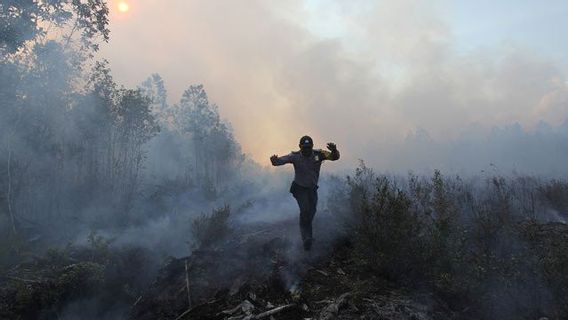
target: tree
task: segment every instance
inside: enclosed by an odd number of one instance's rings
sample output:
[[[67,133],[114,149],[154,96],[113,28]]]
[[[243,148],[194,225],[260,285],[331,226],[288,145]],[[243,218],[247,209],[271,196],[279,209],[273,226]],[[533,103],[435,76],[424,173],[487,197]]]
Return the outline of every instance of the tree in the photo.
[[[8,0],[0,2],[0,73],[2,84],[0,88],[1,113],[0,134],[0,151],[8,156],[0,161],[0,172],[5,173],[0,182],[5,200],[0,210],[6,209],[11,217],[13,233],[20,218],[17,212],[26,212],[30,215],[43,213],[49,219],[52,212],[61,212],[66,203],[63,196],[71,186],[68,182],[70,178],[70,167],[78,150],[69,131],[73,126],[69,124],[70,111],[77,100],[77,88],[73,85],[80,73],[83,63],[97,49],[99,40],[107,41],[109,36],[108,21],[108,9],[104,0]],[[80,45],[75,45],[76,34],[80,40]]]
[[[139,88],[143,93],[146,96],[151,99],[151,108],[154,115],[160,119],[164,123],[168,121],[168,116],[170,112],[168,103],[167,102],[167,91],[164,84],[163,80],[159,74],[153,74],[141,84]]]
[[[219,186],[221,174],[231,174],[231,162],[238,158],[240,149],[233,136],[229,126],[220,118],[217,105],[210,103],[207,94],[202,85],[192,85],[184,93],[175,114],[175,126],[181,133],[186,135],[192,139],[194,151],[194,162],[196,179],[204,186],[215,189]]]
[[[49,29],[54,28],[64,28],[70,25],[70,31],[63,36],[66,46],[70,43],[76,32],[81,32],[81,42],[83,48],[96,51],[98,47],[97,41],[99,37],[108,42],[110,32],[108,28],[108,8],[104,0],[7,0],[0,3],[0,51],[2,58],[6,55],[13,54],[25,47],[27,42],[45,40]]]

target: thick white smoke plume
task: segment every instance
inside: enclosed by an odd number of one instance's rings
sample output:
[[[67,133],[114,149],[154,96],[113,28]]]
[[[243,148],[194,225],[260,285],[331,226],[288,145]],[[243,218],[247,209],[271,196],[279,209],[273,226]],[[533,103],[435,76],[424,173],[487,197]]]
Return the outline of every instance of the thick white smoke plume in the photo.
[[[494,163],[504,170],[526,170],[550,174],[563,171],[566,155],[554,141],[567,139],[562,124],[566,120],[568,88],[563,64],[545,53],[514,42],[471,48],[464,45],[451,21],[455,6],[445,1],[423,2],[406,0],[345,2],[289,1],[282,3],[250,1],[246,4],[204,1],[150,1],[137,3],[129,19],[116,18],[111,44],[101,53],[109,58],[120,82],[135,84],[152,72],[159,72],[169,84],[172,100],[180,95],[186,83],[203,82],[211,96],[221,107],[222,114],[233,123],[237,139],[241,142],[244,151],[264,165],[271,153],[284,153],[295,147],[297,138],[306,133],[312,134],[318,144],[333,140],[343,149],[345,168],[353,167],[359,158],[380,169],[403,171],[419,168],[462,169],[475,173]],[[504,143],[513,143],[523,155],[507,153]],[[527,140],[546,140],[538,151]],[[549,165],[535,168],[534,161],[546,161]],[[508,139],[496,137],[496,132],[507,132]],[[418,143],[426,152],[412,150]]]

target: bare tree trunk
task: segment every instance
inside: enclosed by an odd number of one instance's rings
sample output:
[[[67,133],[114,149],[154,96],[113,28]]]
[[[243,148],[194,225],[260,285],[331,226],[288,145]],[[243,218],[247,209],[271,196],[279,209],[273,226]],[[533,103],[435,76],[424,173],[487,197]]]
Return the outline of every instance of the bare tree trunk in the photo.
[[[191,308],[191,295],[190,288],[189,277],[188,262],[186,257],[185,262],[185,274],[186,286],[188,302],[188,308]]]
[[[64,46],[65,51],[68,47],[71,41],[71,39],[77,29],[79,24],[78,20],[75,20],[74,26],[73,27],[71,31],[67,37],[66,42]]]
[[[195,178],[199,186],[202,186],[202,181],[200,173],[200,169],[201,169],[199,165],[200,164],[199,155],[199,147],[198,138],[196,137],[194,132],[193,142],[194,142],[193,148],[194,146],[194,159],[195,167],[194,165],[195,171]]]
[[[8,154],[7,175],[8,175],[7,180],[8,180],[7,193],[7,197],[8,211],[10,216],[12,227],[13,234],[16,235],[17,233],[14,214],[12,208],[12,200],[11,202],[12,194],[12,186],[11,165],[12,151],[10,147]]]

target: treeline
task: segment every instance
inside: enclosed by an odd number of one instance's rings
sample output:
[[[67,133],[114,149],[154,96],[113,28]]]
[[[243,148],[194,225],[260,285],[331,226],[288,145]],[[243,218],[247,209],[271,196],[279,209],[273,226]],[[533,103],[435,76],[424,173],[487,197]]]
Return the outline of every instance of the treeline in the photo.
[[[244,159],[229,125],[221,119],[216,105],[210,102],[202,85],[188,87],[179,103],[170,106],[163,81],[159,75],[154,75],[135,89],[122,87],[113,80],[108,62],[93,60],[99,44],[109,39],[108,10],[105,0],[67,0],[37,1],[10,1],[0,3],[0,223],[3,237],[24,236],[29,238],[38,232],[56,234],[61,238],[72,237],[78,226],[89,228],[118,227],[142,221],[149,216],[160,214],[164,207],[149,205],[145,203],[163,204],[171,192],[200,192],[213,199],[229,184]]]

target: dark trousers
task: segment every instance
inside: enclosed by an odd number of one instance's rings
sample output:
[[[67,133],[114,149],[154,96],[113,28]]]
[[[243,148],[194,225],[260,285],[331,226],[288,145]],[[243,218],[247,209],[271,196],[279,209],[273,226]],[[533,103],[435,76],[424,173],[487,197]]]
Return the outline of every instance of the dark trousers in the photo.
[[[298,204],[300,211],[300,217],[299,221],[302,240],[312,239],[312,222],[316,212],[318,197],[317,191],[317,187],[313,188],[308,188],[297,185],[292,185],[291,191]]]

